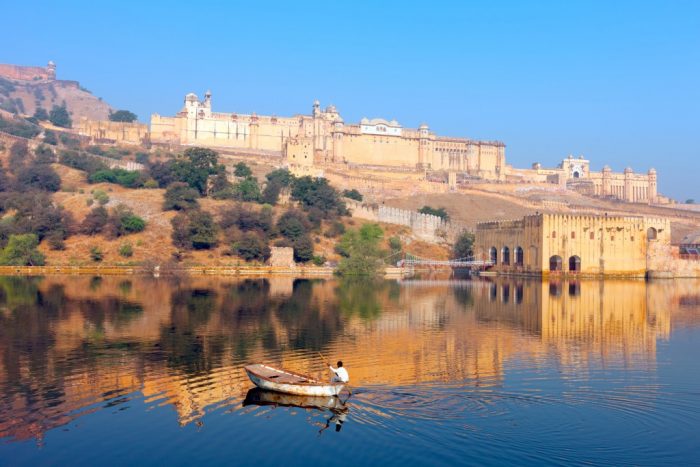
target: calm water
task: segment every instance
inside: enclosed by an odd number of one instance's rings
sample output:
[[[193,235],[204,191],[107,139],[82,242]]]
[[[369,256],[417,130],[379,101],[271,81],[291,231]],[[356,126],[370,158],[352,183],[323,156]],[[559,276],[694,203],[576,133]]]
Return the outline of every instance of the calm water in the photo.
[[[366,283],[281,278],[248,280],[195,278],[175,280],[143,278],[86,277],[0,278],[0,465],[171,464],[340,464],[423,465],[447,463],[699,465],[700,453],[700,283],[696,281],[655,282],[623,281],[557,283],[507,280],[421,281]],[[253,391],[241,367],[252,362],[265,362],[328,378],[319,351],[330,360],[343,359],[351,374],[353,395],[345,403],[282,397]]]

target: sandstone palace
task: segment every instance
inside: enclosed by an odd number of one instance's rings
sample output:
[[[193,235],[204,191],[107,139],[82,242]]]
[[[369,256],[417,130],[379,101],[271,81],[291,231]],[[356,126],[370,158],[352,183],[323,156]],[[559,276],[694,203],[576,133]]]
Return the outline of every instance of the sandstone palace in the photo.
[[[279,153],[285,156],[290,164],[305,166],[333,163],[415,170],[422,169],[462,171],[474,176],[490,180],[505,180],[505,144],[496,142],[437,136],[425,124],[416,129],[403,128],[396,120],[364,119],[358,124],[346,124],[335,107],[331,105],[322,110],[318,101],[314,102],[311,114],[285,117],[251,115],[212,112],[211,94],[207,92],[202,102],[194,93],[186,95],[184,108],[175,117],[151,116],[151,141],[155,143],[163,142],[185,145],[196,145],[230,149]]]
[[[157,144],[212,147],[224,152],[236,152],[242,154],[264,154],[282,156],[288,166],[302,168],[342,166],[401,172],[443,172],[452,184],[459,178],[498,182],[546,183],[559,185],[588,195],[639,203],[658,203],[668,201],[658,195],[655,169],[644,174],[634,173],[630,167],[622,173],[615,173],[606,165],[601,172],[592,171],[588,159],[567,157],[556,168],[544,168],[537,163],[528,169],[518,169],[506,164],[505,145],[497,141],[486,141],[436,135],[424,123],[416,129],[404,128],[395,120],[363,119],[357,124],[346,123],[332,104],[324,109],[315,100],[310,114],[287,117],[212,112],[212,95],[208,91],[201,102],[195,93],[187,94],[181,111],[173,117],[152,114],[150,129],[150,142]],[[121,140],[118,130],[111,133]],[[94,132],[86,131],[85,136],[94,136]],[[104,128],[100,127],[100,135],[104,138]]]

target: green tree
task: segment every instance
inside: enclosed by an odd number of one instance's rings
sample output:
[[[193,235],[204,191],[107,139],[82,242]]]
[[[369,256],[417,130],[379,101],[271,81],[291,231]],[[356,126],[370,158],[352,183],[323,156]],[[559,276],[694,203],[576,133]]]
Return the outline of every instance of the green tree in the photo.
[[[36,120],[45,121],[49,120],[49,115],[47,111],[43,108],[41,107],[37,107],[33,116]]]
[[[72,128],[72,121],[69,113],[64,103],[63,105],[59,106],[54,105],[52,109],[49,114],[49,120],[53,125],[64,128]]]
[[[475,238],[474,234],[469,232],[464,231],[460,234],[455,243],[453,247],[452,256],[454,258],[467,258],[472,256],[473,252],[473,246]]]
[[[307,262],[313,259],[314,255],[313,243],[311,239],[308,235],[302,235],[294,240],[293,242],[294,260],[297,262]]]
[[[252,232],[248,232],[243,235],[241,239],[235,243],[234,250],[236,255],[248,261],[256,260],[257,261],[265,261],[270,257],[271,251],[265,240],[258,235]]]
[[[257,202],[261,200],[261,192],[257,181],[255,178],[249,177],[240,181],[234,185],[234,198],[242,201]]]
[[[337,215],[344,215],[347,211],[345,205],[340,199],[340,195],[337,190],[330,186],[325,178],[313,178],[309,176],[294,179],[291,194],[292,199],[299,201],[306,210],[314,206],[324,213],[325,218],[331,218]]]
[[[695,200],[693,199],[687,199],[685,202],[685,204],[695,204]]]
[[[272,205],[276,205],[277,203],[282,189],[282,185],[277,181],[268,181],[262,193],[262,202]]]
[[[171,167],[176,179],[189,185],[201,194],[205,194],[207,190],[207,184],[209,176],[219,172],[218,157],[218,153],[208,148],[195,147],[186,149],[183,156],[177,158],[173,163]]]
[[[137,120],[137,115],[127,110],[118,110],[115,112],[110,112],[109,117],[108,117],[110,121],[119,122],[126,122],[130,123]]]
[[[189,224],[189,238],[194,249],[209,249],[214,248],[218,244],[217,235],[217,227],[212,216],[207,212],[196,210],[190,212],[188,216]]]
[[[141,218],[133,213],[133,211],[127,206],[123,204],[119,204],[112,211],[109,217],[109,234],[113,237],[118,237],[143,231],[146,226],[146,222]]]
[[[372,276],[377,275],[382,265],[382,252],[379,247],[383,232],[380,226],[376,224],[365,224],[358,230],[353,229],[345,232],[339,246],[345,252],[345,256],[341,261],[338,268],[339,274],[346,276]]]
[[[252,175],[252,171],[248,165],[243,162],[238,162],[234,167],[234,175],[238,177],[242,177],[244,178],[251,177]]]
[[[285,169],[277,169],[265,175],[268,182],[274,182],[278,184],[282,187],[287,187],[291,186],[295,178],[289,170]]]
[[[36,249],[39,243],[38,238],[35,234],[22,234],[20,235],[11,235],[6,246],[0,252],[0,265],[17,266],[41,266],[45,264],[45,256]]]
[[[212,198],[217,199],[230,199],[234,198],[235,193],[234,189],[234,185],[229,181],[225,171],[223,170],[214,176],[209,192]]]
[[[35,150],[35,164],[50,164],[55,162],[55,155],[54,151],[50,148],[42,144],[38,146]]]
[[[198,206],[197,198],[199,197],[199,192],[185,183],[181,182],[175,182],[170,185],[165,192],[163,210],[183,210],[192,209]]]
[[[277,227],[280,233],[285,237],[293,241],[307,233],[310,227],[308,220],[302,212],[295,210],[288,210],[280,216],[277,223]]]

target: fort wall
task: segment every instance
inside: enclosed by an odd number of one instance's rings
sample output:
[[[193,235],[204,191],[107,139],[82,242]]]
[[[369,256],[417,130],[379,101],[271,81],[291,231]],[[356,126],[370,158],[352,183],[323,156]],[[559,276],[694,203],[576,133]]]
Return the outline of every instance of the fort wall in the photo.
[[[149,138],[148,129],[148,125],[136,122],[119,122],[95,120],[90,120],[84,117],[76,123],[75,128],[79,135],[87,137],[94,143],[112,143],[136,145],[146,144]]]
[[[51,61],[46,67],[24,66],[9,64],[0,64],[0,77],[13,80],[36,81],[50,81],[55,79],[55,66]]]
[[[412,234],[421,239],[432,243],[453,242],[461,232],[469,230],[466,226],[455,222],[446,222],[441,217],[382,205],[369,205],[347,199],[345,199],[346,204],[354,217],[371,221],[406,226],[412,229]]]

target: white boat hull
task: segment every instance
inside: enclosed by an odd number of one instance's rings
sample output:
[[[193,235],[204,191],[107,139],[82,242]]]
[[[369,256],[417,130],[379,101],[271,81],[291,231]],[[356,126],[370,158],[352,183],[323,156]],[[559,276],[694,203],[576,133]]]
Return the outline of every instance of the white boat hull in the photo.
[[[274,382],[260,377],[248,371],[246,371],[250,380],[258,387],[267,390],[290,394],[305,396],[336,396],[344,389],[345,385],[336,383],[307,385],[291,384]]]

